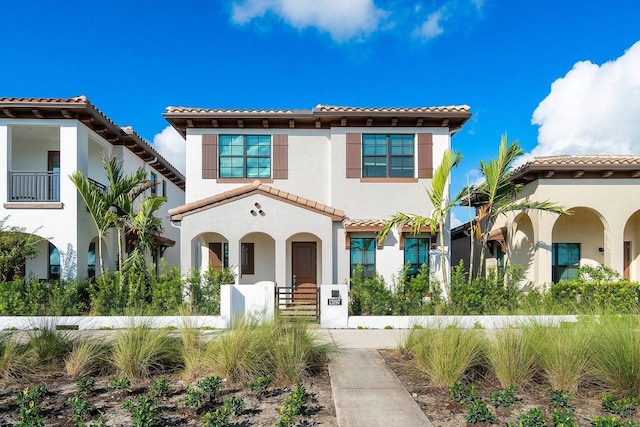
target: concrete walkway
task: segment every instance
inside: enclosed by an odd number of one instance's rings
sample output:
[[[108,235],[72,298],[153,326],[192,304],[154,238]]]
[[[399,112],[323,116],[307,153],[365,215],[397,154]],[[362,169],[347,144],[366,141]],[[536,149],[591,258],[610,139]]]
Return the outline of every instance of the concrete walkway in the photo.
[[[324,330],[320,332],[329,341],[334,342],[340,350],[333,355],[329,366],[334,402],[339,427],[369,427],[373,426],[390,427],[398,426],[409,427],[434,427],[392,371],[388,367],[377,350],[381,348],[396,348],[402,341],[406,331],[390,330]]]

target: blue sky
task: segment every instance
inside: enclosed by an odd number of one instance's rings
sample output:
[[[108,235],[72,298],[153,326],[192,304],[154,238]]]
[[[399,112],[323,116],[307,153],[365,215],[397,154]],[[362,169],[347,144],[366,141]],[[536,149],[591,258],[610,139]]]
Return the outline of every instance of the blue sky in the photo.
[[[453,147],[464,154],[463,163],[451,178],[454,192],[468,180],[476,181],[478,162],[495,156],[501,134],[507,132],[510,139],[518,139],[525,150],[534,155],[573,154],[640,154],[640,43],[640,1],[551,0],[527,1],[471,0],[414,1],[350,0],[263,0],[166,1],[0,0],[0,25],[4,38],[0,68],[0,97],[70,97],[82,94],[119,125],[131,125],[180,168],[183,145],[161,116],[168,105],[220,108],[262,108],[309,109],[318,104],[361,106],[424,106],[470,104],[473,117],[454,138]],[[469,220],[465,212],[456,211],[457,220]]]

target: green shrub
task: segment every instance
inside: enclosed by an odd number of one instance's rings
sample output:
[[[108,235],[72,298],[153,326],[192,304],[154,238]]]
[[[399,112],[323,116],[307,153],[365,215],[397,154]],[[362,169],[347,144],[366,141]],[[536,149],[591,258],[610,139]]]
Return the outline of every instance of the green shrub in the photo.
[[[570,408],[562,408],[558,409],[556,408],[551,411],[551,422],[554,427],[579,427],[574,417],[574,411]]]
[[[193,313],[208,315],[220,315],[220,286],[224,284],[230,284],[235,283],[235,276],[232,270],[228,268],[219,269],[209,268],[201,275],[199,270],[195,269],[191,271],[188,281],[188,285],[189,299],[191,303],[191,309]]]
[[[129,378],[121,377],[114,377],[110,379],[108,384],[108,388],[112,390],[123,392],[131,392],[131,382]]]
[[[45,417],[42,412],[42,402],[48,391],[44,384],[39,384],[34,386],[25,388],[18,393],[17,400],[17,408],[19,420],[15,427],[43,427],[45,424]]]
[[[508,408],[516,403],[521,400],[516,395],[516,389],[511,386],[496,392],[489,392],[489,399],[491,403],[494,407],[503,407]]]
[[[157,398],[163,398],[169,396],[169,382],[165,379],[157,379],[152,382],[148,393],[150,397]]]
[[[242,414],[246,408],[246,404],[242,398],[236,397],[230,397],[225,400],[225,405],[224,407],[227,412],[233,414],[237,416],[242,415]]]
[[[635,421],[631,420],[620,420],[612,416],[608,417],[595,417],[591,424],[594,427],[636,427],[639,425]]]
[[[72,413],[72,418],[73,422],[77,425],[82,425],[84,421],[89,414],[91,410],[91,405],[86,400],[79,396],[68,397],[64,404],[71,407]]]
[[[547,427],[547,420],[543,412],[538,408],[533,408],[518,417],[519,427]]]
[[[392,291],[386,285],[383,278],[376,273],[372,278],[365,278],[363,273],[362,266],[358,265],[352,274],[350,283],[349,300],[349,310],[351,315],[391,315],[393,311],[392,296]]]
[[[605,395],[602,397],[601,406],[603,411],[608,412],[621,417],[625,418],[635,413],[638,407],[638,398],[634,396],[625,398],[618,400],[610,395]]]
[[[555,389],[551,386],[548,393],[549,402],[550,406],[558,408],[571,408],[572,397],[570,393],[565,390],[559,389]]]
[[[480,399],[475,389],[475,386],[473,385],[464,386],[460,381],[455,381],[448,389],[450,399],[455,401],[461,404],[468,404]]]
[[[306,414],[306,404],[308,397],[306,390],[302,384],[297,384],[287,397],[284,402],[278,410],[280,417],[279,422],[275,425],[278,427],[291,427],[295,422],[295,416]]]
[[[447,310],[452,313],[466,315],[494,314],[514,311],[518,305],[520,293],[519,288],[523,275],[521,266],[511,264],[507,266],[503,274],[498,274],[495,269],[488,269],[487,277],[478,277],[469,283],[464,272],[463,264],[459,264],[452,273],[451,296],[451,303]]]
[[[202,418],[202,423],[203,427],[230,427],[229,418],[229,411],[225,408],[219,408],[212,412],[206,412]]]
[[[80,396],[85,396],[91,393],[95,390],[95,377],[86,377],[79,380],[75,383],[76,393]]]
[[[495,415],[494,415],[482,400],[474,400],[469,406],[465,414],[465,419],[470,423],[478,423],[482,422],[489,423],[494,423],[496,419]]]
[[[157,407],[157,404],[153,398],[142,396],[136,401],[129,399],[121,407],[131,414],[132,418],[132,427],[152,427],[160,425],[161,413],[161,409]]]
[[[255,393],[257,398],[259,399],[263,397],[267,394],[269,388],[272,382],[272,375],[264,375],[266,376],[261,376],[253,380],[247,381],[247,388],[251,391]]]

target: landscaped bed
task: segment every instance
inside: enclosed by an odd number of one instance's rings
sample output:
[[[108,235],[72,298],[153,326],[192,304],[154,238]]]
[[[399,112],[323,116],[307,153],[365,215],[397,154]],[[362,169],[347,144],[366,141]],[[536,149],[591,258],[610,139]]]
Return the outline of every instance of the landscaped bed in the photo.
[[[399,350],[382,352],[388,364],[420,406],[436,426],[486,425],[491,424],[526,427],[561,426],[633,427],[638,425],[638,396],[640,391],[640,320],[635,316],[600,316],[580,319],[578,323],[552,327],[532,326],[494,330],[464,329],[453,326],[431,329],[413,329]]]
[[[170,329],[155,329],[139,324],[111,332],[109,337],[58,330],[52,327],[22,332],[9,331],[0,336],[0,426],[16,425],[21,427],[54,426],[120,426],[201,425],[209,427],[240,426],[269,426],[288,427],[298,425],[336,426],[334,407],[326,365],[329,346],[320,342],[306,324],[276,320],[265,324],[236,324],[231,330],[205,336],[199,329],[186,325],[178,331]]]

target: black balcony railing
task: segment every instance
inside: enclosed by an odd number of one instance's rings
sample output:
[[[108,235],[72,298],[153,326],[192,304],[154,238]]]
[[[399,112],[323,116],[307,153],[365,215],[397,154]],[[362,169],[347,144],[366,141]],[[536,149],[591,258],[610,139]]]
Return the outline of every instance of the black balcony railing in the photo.
[[[19,202],[56,202],[60,201],[60,176],[59,172],[45,171],[11,171],[9,174],[9,200]]]

